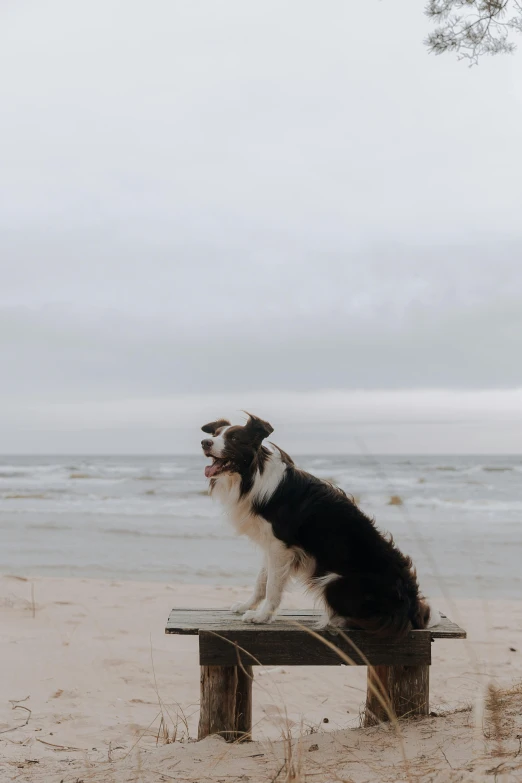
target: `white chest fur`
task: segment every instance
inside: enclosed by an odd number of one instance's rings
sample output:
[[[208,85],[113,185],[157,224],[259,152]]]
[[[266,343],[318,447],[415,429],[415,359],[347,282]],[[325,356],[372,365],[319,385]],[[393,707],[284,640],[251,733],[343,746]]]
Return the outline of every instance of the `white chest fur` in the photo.
[[[241,479],[239,475],[234,473],[225,473],[218,477],[213,488],[213,496],[222,503],[229,518],[236,531],[242,535],[246,535],[261,546],[265,548],[274,537],[271,524],[265,520],[253,511],[253,503],[267,501],[273,494],[283,478],[286,467],[278,452],[272,452],[265,464],[263,472],[256,471],[252,488],[246,495],[240,497],[240,489]]]

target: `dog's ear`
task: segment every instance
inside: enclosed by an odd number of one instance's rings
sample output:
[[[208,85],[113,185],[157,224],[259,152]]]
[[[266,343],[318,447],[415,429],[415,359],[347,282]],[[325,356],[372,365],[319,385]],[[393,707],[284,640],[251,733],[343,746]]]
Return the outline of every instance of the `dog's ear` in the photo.
[[[260,443],[267,437],[273,433],[274,429],[269,423],[245,411],[249,418],[244,428],[246,429],[254,434],[255,438]]]
[[[230,426],[230,422],[225,419],[220,419],[213,422],[208,423],[201,427],[202,431],[206,433],[210,434],[214,436],[219,429],[226,426]]]

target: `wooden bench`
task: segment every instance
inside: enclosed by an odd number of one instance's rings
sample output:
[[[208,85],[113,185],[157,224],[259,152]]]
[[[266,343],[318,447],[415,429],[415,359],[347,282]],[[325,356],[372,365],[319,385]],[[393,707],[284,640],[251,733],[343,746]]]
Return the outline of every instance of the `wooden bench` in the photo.
[[[227,610],[211,609],[172,609],[165,629],[167,634],[199,635],[199,661],[201,668],[201,694],[198,738],[202,739],[210,734],[220,734],[230,741],[251,739],[253,666],[340,665],[346,662],[332,646],[338,649],[356,665],[368,665],[368,684],[364,725],[368,726],[389,719],[390,705],[397,717],[427,715],[429,711],[429,667],[431,663],[431,643],[436,638],[466,639],[466,632],[443,615],[440,624],[427,630],[409,632],[405,638],[392,642],[376,639],[364,631],[351,631],[335,636],[325,632],[310,634],[306,629],[313,629],[319,615],[312,610],[282,611],[271,624],[255,625],[244,623],[239,616]],[[383,697],[376,693],[383,693],[389,709],[383,706]]]

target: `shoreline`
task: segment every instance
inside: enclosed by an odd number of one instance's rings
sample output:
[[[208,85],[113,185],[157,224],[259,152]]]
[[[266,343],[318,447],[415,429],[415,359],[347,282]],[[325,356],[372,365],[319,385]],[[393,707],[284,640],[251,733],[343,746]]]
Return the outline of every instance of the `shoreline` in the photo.
[[[243,590],[248,593],[252,586],[259,566],[259,552],[254,546],[249,549],[249,559],[245,566],[245,572],[235,579],[229,571],[214,569],[209,575],[201,573],[195,580],[193,573],[187,574],[186,579],[179,575],[179,569],[173,567],[170,574],[162,569],[155,577],[148,571],[134,573],[132,579],[128,579],[128,571],[119,571],[113,568],[99,569],[88,567],[71,566],[66,573],[64,567],[59,565],[23,567],[0,567],[0,580],[9,579],[29,582],[43,580],[87,581],[105,583],[119,582],[147,586],[156,586],[159,590],[165,585],[179,585],[184,591],[194,587],[198,589]],[[437,603],[446,601],[446,596],[450,596],[452,601],[501,602],[518,602],[520,594],[522,601],[522,577],[509,575],[495,582],[482,573],[477,576],[465,575],[443,575],[440,580],[435,576],[424,572],[419,575],[419,583],[421,592],[429,601],[433,600]],[[296,579],[287,588],[287,595],[301,595],[304,602],[308,600],[304,589]],[[478,568],[480,564],[476,556],[472,564]],[[176,571],[178,579],[169,578]],[[402,547],[406,553],[410,554],[408,547]],[[414,557],[414,563],[418,567],[418,559]]]

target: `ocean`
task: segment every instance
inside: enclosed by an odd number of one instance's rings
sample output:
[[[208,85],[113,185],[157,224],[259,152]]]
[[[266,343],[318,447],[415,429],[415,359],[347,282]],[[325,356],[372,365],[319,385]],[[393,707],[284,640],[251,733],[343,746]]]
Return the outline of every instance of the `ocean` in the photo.
[[[101,456],[0,457],[0,573],[9,574],[241,585],[253,582],[260,558],[252,543],[235,535],[218,505],[208,497],[203,473],[206,460],[199,456]],[[392,533],[399,547],[414,558],[422,589],[429,595],[483,598],[520,598],[522,594],[522,456],[423,456],[374,457],[370,456],[303,456],[295,459],[299,467],[333,481],[355,497],[361,508],[375,518],[379,527]],[[392,496],[400,498],[400,505],[389,504]]]

